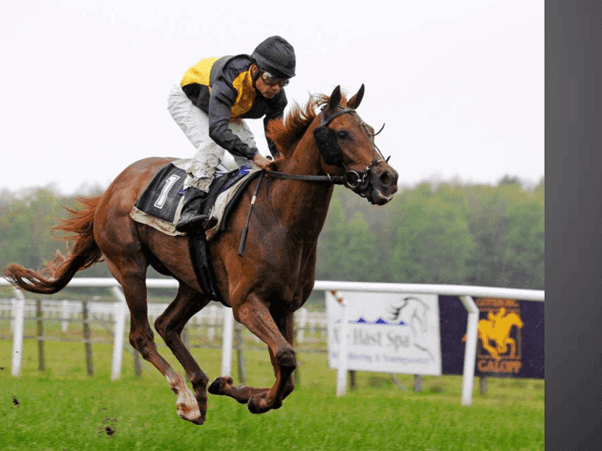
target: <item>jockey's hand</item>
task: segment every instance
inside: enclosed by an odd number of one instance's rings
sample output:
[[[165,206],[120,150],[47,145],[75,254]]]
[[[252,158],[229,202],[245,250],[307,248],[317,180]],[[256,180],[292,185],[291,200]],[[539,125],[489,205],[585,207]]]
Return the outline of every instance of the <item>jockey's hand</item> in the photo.
[[[253,158],[253,163],[258,167],[261,169],[266,170],[272,170],[273,168],[273,161],[269,160],[261,155],[258,151]]]

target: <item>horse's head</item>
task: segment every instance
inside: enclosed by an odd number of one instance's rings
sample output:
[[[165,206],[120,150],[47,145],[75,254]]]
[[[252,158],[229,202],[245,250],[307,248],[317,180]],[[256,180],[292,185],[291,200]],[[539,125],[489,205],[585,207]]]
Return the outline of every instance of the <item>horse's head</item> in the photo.
[[[367,198],[372,204],[383,205],[390,201],[397,190],[398,173],[388,163],[374,144],[374,129],[361,120],[356,111],[364,95],[364,84],[359,91],[345,104],[339,85],[335,88],[327,103],[319,116],[320,124],[314,131],[314,139],[322,157],[322,168],[327,175],[343,175],[345,179],[345,185],[360,195]]]

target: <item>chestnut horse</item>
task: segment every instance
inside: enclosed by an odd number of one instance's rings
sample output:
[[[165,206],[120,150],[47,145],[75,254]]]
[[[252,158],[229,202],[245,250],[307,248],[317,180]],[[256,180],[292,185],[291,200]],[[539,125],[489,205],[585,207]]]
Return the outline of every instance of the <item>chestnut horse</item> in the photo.
[[[56,229],[76,233],[74,247],[67,256],[60,255],[44,269],[50,276],[13,264],[6,268],[5,275],[16,287],[38,293],[55,293],[64,288],[76,273],[104,259],[111,273],[122,286],[131,315],[130,344],[162,373],[177,396],[177,411],[182,418],[196,424],[204,424],[207,407],[207,393],[230,396],[240,403],[247,403],[251,413],[261,413],[278,408],[294,388],[292,374],[297,365],[293,345],[293,313],[305,303],[314,286],[318,236],[324,224],[333,191],[333,182],[343,183],[373,204],[383,205],[389,201],[397,190],[397,173],[382,157],[373,141],[373,129],[363,122],[355,111],[363,98],[364,85],[348,102],[337,86],[330,97],[322,96],[311,99],[304,109],[296,105],[287,116],[286,126],[282,119],[271,122],[268,135],[279,148],[281,155],[274,163],[274,171],[266,172],[250,216],[250,226],[245,254],[241,258],[237,252],[257,181],[251,183],[230,215],[226,229],[209,242],[209,251],[219,293],[224,304],[232,308],[234,318],[267,344],[276,379],[271,389],[235,386],[231,377],[219,377],[207,388],[209,380],[183,343],[181,333],[188,320],[212,300],[202,292],[192,265],[187,238],[169,236],[129,218],[133,205],[156,173],[173,159],[151,158],[136,162],[124,170],[101,196],[83,199],[86,209],[70,212],[72,216]],[[193,395],[182,377],[158,354],[147,312],[146,272],[149,265],[159,261],[179,283],[177,296],[155,323],[155,328],[186,371],[194,391]]]

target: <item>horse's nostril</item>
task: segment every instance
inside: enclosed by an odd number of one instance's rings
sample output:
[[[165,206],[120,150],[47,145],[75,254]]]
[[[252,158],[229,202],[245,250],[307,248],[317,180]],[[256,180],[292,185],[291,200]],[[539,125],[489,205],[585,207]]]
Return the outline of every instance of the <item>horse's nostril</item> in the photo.
[[[391,186],[394,182],[394,179],[392,175],[388,172],[384,172],[379,178],[380,183],[383,187],[387,187]]]

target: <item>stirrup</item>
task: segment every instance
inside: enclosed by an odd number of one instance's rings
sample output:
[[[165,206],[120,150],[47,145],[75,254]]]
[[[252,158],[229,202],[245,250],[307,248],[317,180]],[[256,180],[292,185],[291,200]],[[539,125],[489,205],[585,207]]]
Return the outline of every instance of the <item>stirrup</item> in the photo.
[[[206,219],[202,225],[203,230],[208,230],[212,228],[216,225],[218,221],[216,217],[212,216],[210,218]]]

